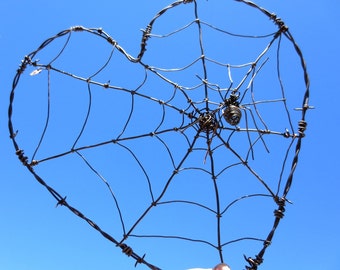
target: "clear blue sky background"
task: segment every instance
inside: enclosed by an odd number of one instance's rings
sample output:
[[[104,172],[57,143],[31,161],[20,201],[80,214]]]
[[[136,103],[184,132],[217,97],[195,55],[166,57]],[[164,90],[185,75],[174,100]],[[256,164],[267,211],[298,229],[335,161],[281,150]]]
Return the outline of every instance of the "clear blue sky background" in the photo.
[[[8,270],[101,269],[133,269],[133,262],[86,224],[62,208],[55,208],[55,201],[33,178],[18,161],[8,135],[7,122],[7,110],[12,80],[23,56],[36,48],[42,41],[60,31],[74,25],[82,25],[88,27],[101,27],[132,52],[136,47],[136,36],[139,43],[140,29],[144,28],[155,13],[171,2],[166,0],[132,1],[32,1],[20,1],[14,0],[0,2],[0,77],[1,81],[0,102],[0,134],[1,156],[0,205],[1,225],[0,242],[0,269]],[[313,1],[294,0],[280,1],[262,0],[257,3],[276,13],[284,19],[301,48],[306,59],[311,80],[311,104],[317,109],[309,111],[307,118],[308,125],[297,172],[290,196],[294,202],[288,209],[272,245],[266,254],[264,264],[259,268],[265,270],[302,269],[333,270],[340,269],[339,233],[340,219],[338,192],[340,187],[338,168],[340,164],[337,155],[339,148],[338,135],[340,122],[339,118],[338,99],[340,95],[338,89],[337,72],[339,57],[338,15],[340,6],[337,0]],[[173,258],[173,264],[163,269],[167,270],[182,270],[175,265],[186,265]],[[214,263],[211,258],[206,258],[204,265],[190,265],[190,267],[212,267]],[[240,14],[240,23],[245,23],[245,19]],[[194,253],[199,251],[189,250]]]

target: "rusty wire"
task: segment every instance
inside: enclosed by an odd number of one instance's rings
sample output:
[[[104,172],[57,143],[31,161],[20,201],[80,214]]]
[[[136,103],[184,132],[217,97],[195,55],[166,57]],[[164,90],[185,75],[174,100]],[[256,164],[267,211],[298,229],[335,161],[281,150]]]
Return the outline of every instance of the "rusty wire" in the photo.
[[[219,261],[227,261],[229,256],[223,250],[237,242],[254,241],[262,243],[254,257],[244,255],[249,270],[256,270],[262,262],[266,250],[271,243],[279,223],[284,216],[288,193],[291,187],[307,125],[305,117],[309,107],[309,80],[306,64],[301,51],[285,23],[274,14],[250,1],[236,0],[258,10],[273,22],[276,30],[266,34],[254,35],[232,32],[223,27],[213,25],[200,18],[199,1],[180,0],[166,7],[154,16],[143,32],[137,57],[133,57],[112,37],[100,28],[73,27],[63,31],[43,42],[37,49],[25,56],[13,80],[8,113],[9,132],[18,158],[40,184],[44,186],[57,201],[57,206],[64,206],[88,224],[139,264],[143,264],[151,269],[161,269],[145,259],[145,255],[137,254],[129,243],[131,238],[174,240],[185,241],[208,246],[215,250]],[[40,166],[58,161],[66,157],[80,160],[98,179],[104,182],[111,195],[121,224],[121,233],[108,233],[76,207],[38,172]],[[91,151],[113,146],[125,151],[140,171],[149,191],[146,207],[130,224],[126,222],[121,200],[117,198],[117,190],[112,187],[117,180],[104,176],[89,156]],[[44,147],[51,126],[56,105],[52,93],[56,73],[58,80],[66,78],[79,82],[79,87],[87,92],[87,111],[79,121],[81,125],[68,148],[48,154]],[[144,234],[137,230],[154,210],[168,205],[180,208],[184,205],[198,208],[213,214],[214,231],[210,232],[213,240],[177,234]],[[225,240],[224,232],[229,230],[223,219],[234,206],[253,198],[267,198],[268,204],[273,203],[274,220],[268,231],[258,236],[249,236],[246,230],[242,236]],[[46,86],[47,106],[44,124],[39,126],[34,146],[29,146],[32,138],[25,134],[27,128],[22,128],[15,122],[22,117],[27,117],[14,96],[20,96],[23,87],[19,83],[27,69],[31,69],[29,81],[46,74],[47,82]],[[93,95],[98,91],[124,94],[130,98],[125,115],[120,111],[114,116],[124,119],[115,136],[97,141],[95,137],[89,142],[85,141],[93,113]],[[89,76],[80,75],[58,66],[75,36],[84,34],[97,37],[107,42],[109,56],[99,68]],[[164,67],[148,64],[155,59],[147,55],[152,55],[152,40],[165,40],[193,28],[198,34],[199,55],[183,67]],[[208,56],[203,36],[206,29],[218,32],[229,38],[263,40],[263,48],[248,62],[234,63]],[[187,171],[203,174],[212,185],[214,192],[210,196],[214,205],[190,199],[167,196],[177,178],[183,180]],[[164,151],[169,164],[166,168],[170,169],[160,188],[155,189],[155,178],[143,157],[130,142],[142,143],[147,139],[162,146],[153,151]],[[115,85],[115,78],[95,79],[101,75],[108,76],[117,53],[124,57],[119,59],[143,69],[142,79],[133,87]],[[191,21],[169,33],[154,33],[153,29],[160,18],[171,10],[183,5],[192,9],[194,14]],[[281,63],[282,46],[292,46],[300,65],[300,75],[304,82],[295,89],[287,89],[282,73],[286,71]],[[240,182],[240,175],[232,175],[233,168],[243,168],[250,179],[262,187],[251,193],[247,190],[245,194],[231,194],[218,184],[230,181]],[[144,120],[153,122],[152,127],[145,123],[145,130],[134,132],[134,126],[139,122],[134,119],[142,114],[137,107],[137,101],[158,107],[159,117],[154,121],[146,115]],[[262,70],[274,69],[276,84],[268,85],[268,90],[258,90],[256,82],[260,81]],[[264,157],[277,148],[280,155],[280,169],[272,175],[267,175],[268,161]],[[167,74],[179,74],[187,71],[200,64],[200,72],[192,75],[194,84],[180,83]],[[56,41],[63,38],[63,44],[46,64],[38,56]],[[209,79],[208,65],[219,66],[226,70],[221,83]],[[157,83],[168,88],[168,99],[156,89],[150,95],[150,88],[154,88]],[[177,135],[183,143],[175,147],[170,138]],[[269,95],[270,99],[257,98],[258,91]],[[189,161],[192,155],[202,158],[194,164]],[[234,72],[244,69],[243,75],[235,79]],[[250,211],[242,214],[247,223],[253,223],[248,217]],[[291,108],[298,98],[302,104],[297,108]],[[269,120],[269,114],[277,114],[276,121]],[[228,203],[221,203],[225,196],[229,198]],[[155,85],[148,85],[148,81],[156,81]],[[271,110],[262,110],[267,104]],[[35,89],[25,89],[33,94]],[[33,120],[42,119],[33,115]],[[63,92],[72,89],[58,89]],[[169,121],[169,115],[176,118]],[[262,209],[256,209],[259,216]],[[30,149],[24,150],[22,144]],[[283,39],[289,43],[283,45]],[[131,179],[120,179],[127,182]],[[172,252],[162,248],[168,253]]]

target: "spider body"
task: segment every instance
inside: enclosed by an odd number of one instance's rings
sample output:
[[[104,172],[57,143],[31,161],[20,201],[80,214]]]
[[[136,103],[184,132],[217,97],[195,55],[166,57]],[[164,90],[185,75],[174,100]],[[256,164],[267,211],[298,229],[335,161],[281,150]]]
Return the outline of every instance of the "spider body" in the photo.
[[[242,115],[241,111],[239,107],[234,105],[228,105],[224,111],[223,109],[223,114],[224,118],[229,124],[234,126],[238,125],[241,119]]]
[[[226,121],[231,125],[235,126],[238,125],[241,119],[242,115],[238,100],[239,96],[234,93],[232,93],[229,98],[224,101],[224,103],[226,106],[224,110],[223,111],[223,116]]]

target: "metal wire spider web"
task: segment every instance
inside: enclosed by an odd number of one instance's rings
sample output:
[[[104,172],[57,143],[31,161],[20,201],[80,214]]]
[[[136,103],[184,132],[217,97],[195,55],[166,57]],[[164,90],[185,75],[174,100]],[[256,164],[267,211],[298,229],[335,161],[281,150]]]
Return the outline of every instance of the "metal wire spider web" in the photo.
[[[57,206],[63,206],[85,221],[139,264],[151,269],[165,268],[174,257],[183,259],[188,263],[199,260],[196,252],[191,256],[186,251],[196,244],[204,255],[229,264],[237,270],[247,263],[246,269],[258,269],[284,214],[306,127],[305,115],[309,107],[309,78],[301,51],[284,22],[275,15],[251,2],[243,0],[216,5],[215,15],[235,12],[234,6],[239,5],[251,22],[266,21],[266,27],[259,29],[256,23],[242,29],[242,25],[233,23],[233,16],[210,24],[212,2],[176,1],[158,12],[143,32],[137,57],[132,56],[112,37],[100,28],[72,27],[49,38],[23,59],[13,81],[9,109],[9,130],[17,155],[23,164],[57,201]],[[160,261],[160,253],[170,255]],[[187,264],[177,266],[182,270]]]

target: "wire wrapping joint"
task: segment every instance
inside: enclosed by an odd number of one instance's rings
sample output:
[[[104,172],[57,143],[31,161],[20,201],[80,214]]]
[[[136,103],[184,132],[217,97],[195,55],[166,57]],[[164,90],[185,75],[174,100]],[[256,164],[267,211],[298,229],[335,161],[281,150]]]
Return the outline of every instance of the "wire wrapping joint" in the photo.
[[[144,31],[142,28],[143,35],[141,43],[141,51],[138,57],[139,58],[141,58],[144,52],[146,51],[147,41],[150,37],[150,34],[152,30],[152,26],[153,25],[149,24]]]
[[[284,209],[280,210],[275,210],[274,213],[275,217],[278,218],[282,219],[284,216]]]
[[[265,248],[266,246],[266,248],[271,245],[271,241],[267,240],[265,240],[263,244]]]
[[[107,42],[114,46],[118,45],[117,44],[117,42],[111,37],[109,37],[105,40],[109,41]]]
[[[38,165],[39,161],[37,160],[32,160],[30,164],[28,165],[33,166],[34,166]]]
[[[278,209],[274,210],[274,216],[279,219],[282,219],[284,217],[285,207],[285,198],[281,198],[277,197],[276,196],[275,201],[279,207]]]
[[[300,135],[300,137],[304,137],[305,135],[304,133],[307,128],[307,122],[303,120],[300,120],[298,126],[298,131]]]
[[[31,58],[30,57],[26,55],[24,59],[21,61],[21,65],[19,67],[17,71],[18,74],[22,74],[26,68],[28,64],[32,63],[31,62]]]
[[[24,155],[24,151],[20,149],[16,151],[16,155],[17,155],[19,159],[22,163],[24,166],[28,166],[29,165],[28,162],[28,157]]]
[[[284,208],[286,200],[287,199],[277,196],[276,195],[274,199],[276,203],[276,204],[281,207]]]
[[[121,251],[129,257],[132,255],[133,255],[133,249],[127,245],[125,244],[119,244],[119,247],[123,250]]]
[[[287,128],[284,133],[283,132],[283,136],[286,138],[289,138],[291,136],[289,131]]]
[[[77,32],[81,31],[84,31],[85,30],[83,26],[73,26],[72,28],[71,26],[71,31],[79,31]]]
[[[276,24],[277,25],[278,25],[280,29],[280,33],[284,33],[284,32],[288,31],[288,28],[282,20],[281,18],[277,17],[278,16],[274,13],[273,12],[270,16],[270,19],[274,21]]]
[[[246,269],[249,270],[257,270],[258,266],[263,263],[263,258],[262,258],[258,256],[256,256],[255,260],[254,258],[248,257],[248,258],[244,255],[245,260],[249,263],[250,267],[248,266],[246,266]]]

